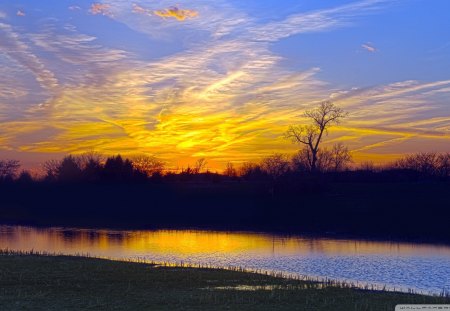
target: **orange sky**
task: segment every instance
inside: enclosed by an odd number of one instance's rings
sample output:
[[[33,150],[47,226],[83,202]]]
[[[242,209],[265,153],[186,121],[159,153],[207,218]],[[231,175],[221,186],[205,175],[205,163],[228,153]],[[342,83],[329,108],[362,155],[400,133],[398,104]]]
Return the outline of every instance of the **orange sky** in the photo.
[[[282,137],[290,124],[304,124],[303,112],[316,106],[320,101],[330,99],[350,113],[349,117],[332,129],[324,144],[343,142],[352,150],[355,162],[370,161],[381,163],[397,158],[403,154],[421,151],[450,152],[450,80],[444,78],[450,62],[445,21],[438,6],[428,25],[415,29],[407,24],[420,18],[426,8],[412,4],[393,6],[389,0],[339,1],[324,5],[306,1],[303,5],[283,6],[269,1],[241,3],[236,1],[202,1],[183,6],[175,6],[167,1],[131,3],[119,0],[99,1],[75,1],[70,7],[50,1],[0,4],[0,158],[19,158],[26,167],[36,167],[46,159],[93,151],[107,155],[118,154],[129,156],[146,154],[160,158],[171,168],[186,166],[206,157],[210,170],[222,170],[228,162],[256,161],[275,152],[292,153],[298,148]],[[429,39],[426,43],[413,39],[416,32]],[[389,23],[389,33],[380,26],[380,20]]]

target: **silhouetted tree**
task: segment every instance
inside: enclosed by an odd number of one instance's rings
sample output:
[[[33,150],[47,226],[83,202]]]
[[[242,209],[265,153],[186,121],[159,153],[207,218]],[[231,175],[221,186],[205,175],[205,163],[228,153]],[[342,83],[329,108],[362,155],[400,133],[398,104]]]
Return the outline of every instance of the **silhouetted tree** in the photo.
[[[133,179],[135,176],[135,171],[132,162],[128,159],[123,160],[123,158],[119,155],[113,157],[109,157],[106,161],[104,166],[103,173],[104,178],[109,181],[119,181],[123,180],[124,181]]]
[[[237,176],[237,171],[234,167],[233,163],[229,162],[227,164],[226,170],[225,168],[224,174],[225,176],[233,178]]]
[[[82,176],[83,180],[91,182],[95,182],[100,180],[103,168],[102,164],[98,161],[100,160],[93,158],[91,158],[87,160],[87,164],[86,162],[82,170]]]
[[[439,175],[442,177],[450,177],[450,152],[448,152],[439,155],[439,169],[438,167]]]
[[[46,176],[45,174],[45,179],[49,181],[53,181],[57,179],[58,175],[58,170],[60,165],[60,161],[56,160],[49,160],[45,162],[44,161],[43,168],[44,169]]]
[[[240,169],[239,174],[242,178],[249,180],[263,180],[267,178],[267,176],[263,170],[262,169],[260,165],[253,163],[249,162],[245,162]]]
[[[363,161],[365,162],[361,162],[358,168],[360,170],[368,172],[372,172],[376,171],[376,167],[373,161]]]
[[[304,112],[304,116],[311,120],[313,124],[307,125],[291,125],[286,133],[286,137],[295,143],[306,146],[310,154],[310,158],[308,160],[311,171],[316,171],[320,144],[322,142],[323,136],[327,134],[329,127],[340,122],[347,114],[347,113],[330,101],[321,102],[318,108]]]
[[[161,161],[154,157],[148,156],[140,156],[132,158],[133,167],[139,172],[146,175],[148,177],[150,177],[156,175],[160,175],[163,173],[164,169],[164,162]]]
[[[201,158],[197,160],[195,164],[195,167],[192,169],[194,174],[198,174],[200,173],[206,168],[207,162],[205,158]]]
[[[321,172],[337,172],[342,171],[348,168],[348,164],[352,161],[351,156],[347,148],[339,143],[334,145],[332,149],[322,148],[317,152],[317,157],[315,170]],[[297,153],[292,157],[292,166],[294,170],[299,172],[306,171],[312,171],[312,153],[310,149],[306,147],[304,147]]]
[[[291,161],[291,165],[294,171],[299,172],[307,172],[311,171],[311,153],[309,149],[305,147],[300,149],[297,153],[293,155]]]
[[[450,153],[444,153],[440,154],[435,152],[424,152],[408,155],[396,161],[393,166],[394,168],[403,169],[407,169],[416,171],[426,175],[433,176],[448,177],[450,172]]]
[[[0,181],[3,180],[11,180],[16,176],[17,172],[20,167],[20,162],[16,160],[0,160]]]
[[[33,182],[33,179],[31,175],[28,171],[22,171],[19,175],[17,182],[24,184],[28,184]]]
[[[264,172],[265,172],[274,180],[278,179],[279,177],[288,172],[290,168],[290,164],[288,160],[286,155],[277,153],[267,157],[262,160],[261,166]]]
[[[76,156],[74,156],[80,168],[83,170],[89,165],[93,166],[93,162],[100,166],[104,163],[104,158],[101,154],[94,151],[90,151]]]
[[[332,162],[332,168],[334,172],[337,172],[342,171],[348,168],[348,166],[352,161],[352,157],[349,151],[348,147],[345,146],[341,143],[339,143],[334,145],[331,151],[332,157],[331,164]]]
[[[68,182],[78,181],[81,180],[82,173],[82,169],[81,169],[77,160],[74,156],[70,155],[65,157],[64,158],[61,162],[57,170],[57,178],[59,181]]]

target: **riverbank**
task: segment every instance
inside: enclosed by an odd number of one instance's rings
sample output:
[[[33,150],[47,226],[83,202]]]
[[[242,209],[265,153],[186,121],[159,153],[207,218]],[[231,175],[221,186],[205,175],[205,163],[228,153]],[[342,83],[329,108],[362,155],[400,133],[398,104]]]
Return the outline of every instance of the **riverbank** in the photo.
[[[0,258],[0,309],[13,311],[18,310],[199,310],[379,310],[393,310],[396,304],[450,303],[450,298],[425,296],[419,295],[335,287],[313,282],[286,279],[254,273],[213,269],[169,267],[127,262],[119,262],[97,259],[59,256],[15,255],[2,254]]]
[[[327,182],[319,180],[296,184],[243,182],[225,183],[151,183],[135,184],[105,183],[80,184],[60,183],[11,184],[0,187],[1,204],[0,209],[0,223],[21,225],[124,229],[194,229],[270,232],[316,236],[345,237],[380,240],[437,243],[450,243],[450,233],[447,224],[450,214],[450,182],[373,182],[369,183]]]

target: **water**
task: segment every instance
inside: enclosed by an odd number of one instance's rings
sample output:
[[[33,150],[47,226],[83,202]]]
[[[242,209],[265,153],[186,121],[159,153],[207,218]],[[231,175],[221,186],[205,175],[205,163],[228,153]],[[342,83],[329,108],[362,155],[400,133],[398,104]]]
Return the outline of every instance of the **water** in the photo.
[[[161,262],[209,265],[220,267],[240,267],[289,274],[356,282],[360,285],[369,284],[399,290],[413,289],[418,292],[440,294],[443,290],[450,291],[450,247],[433,245],[316,238],[311,238],[254,233],[237,233],[202,231],[168,230],[150,231],[124,231],[51,228],[41,229],[18,226],[0,226],[0,249],[7,249],[19,251],[33,251],[74,255],[87,254],[91,256],[121,260],[143,260]]]

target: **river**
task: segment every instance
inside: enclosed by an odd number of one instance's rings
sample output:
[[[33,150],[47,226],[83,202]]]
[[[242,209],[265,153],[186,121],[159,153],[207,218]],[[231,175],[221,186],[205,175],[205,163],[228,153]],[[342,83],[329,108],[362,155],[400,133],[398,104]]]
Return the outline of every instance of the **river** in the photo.
[[[440,294],[443,290],[450,291],[450,246],[341,239],[318,238],[277,235],[261,233],[200,231],[183,230],[127,231],[56,228],[36,228],[20,226],[0,226],[0,249],[7,249],[17,251],[31,251],[75,255],[87,255],[118,260],[140,260],[178,264],[195,264],[219,267],[240,267],[252,270],[258,270],[323,279],[325,278],[356,283],[361,286],[368,284],[383,288],[406,291],[410,289],[427,294]]]

